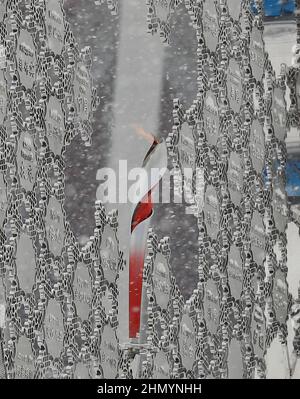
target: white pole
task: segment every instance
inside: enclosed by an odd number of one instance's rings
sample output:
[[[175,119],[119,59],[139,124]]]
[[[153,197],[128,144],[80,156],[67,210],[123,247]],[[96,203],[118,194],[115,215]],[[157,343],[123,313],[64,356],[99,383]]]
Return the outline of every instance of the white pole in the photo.
[[[127,160],[128,169],[135,167],[141,167],[144,158],[149,148],[149,143],[137,135],[132,125],[137,124],[141,126],[147,131],[159,136],[158,126],[160,107],[161,87],[164,50],[159,35],[153,36],[147,32],[147,11],[146,0],[128,0],[120,2],[120,41],[118,47],[118,54],[114,102],[114,127],[112,133],[112,145],[110,157],[111,161],[109,166],[115,170],[119,178],[119,160]],[[119,300],[119,324],[118,336],[121,344],[128,342],[128,291],[128,277],[130,229],[132,204],[126,203],[111,207],[119,210],[119,234],[120,244],[126,258],[126,267],[120,277],[119,288]],[[126,184],[124,176],[118,188]],[[129,182],[128,187],[133,184]]]

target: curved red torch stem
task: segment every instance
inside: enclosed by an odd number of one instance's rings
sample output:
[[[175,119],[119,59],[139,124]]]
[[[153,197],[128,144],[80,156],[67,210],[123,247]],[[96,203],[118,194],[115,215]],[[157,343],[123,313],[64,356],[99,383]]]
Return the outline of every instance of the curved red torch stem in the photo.
[[[131,227],[131,234],[137,226],[139,224],[143,221],[150,217],[153,211],[153,205],[151,195],[152,190],[151,189],[145,197],[144,197],[135,210],[132,220]]]
[[[130,282],[129,293],[129,338],[136,338],[140,330],[141,308],[142,296],[143,274],[145,252],[145,248],[136,248],[135,251],[131,251],[130,256],[129,281]],[[131,234],[137,226],[152,215],[153,209],[153,205],[151,195],[151,189],[148,193],[138,205],[133,216],[131,226]]]
[[[143,279],[143,275],[145,252],[145,242],[147,235],[147,225],[142,226],[143,222],[147,223],[147,219],[151,217],[153,210],[152,193],[157,185],[157,181],[149,190],[139,202],[135,208],[131,222],[131,240],[129,260],[129,338],[137,338],[140,330],[142,299]],[[147,166],[151,163],[150,160],[158,144],[160,144],[159,140],[149,133],[145,132],[143,128],[135,126],[137,133],[148,139],[151,138],[152,144],[143,161],[143,167],[147,168]]]

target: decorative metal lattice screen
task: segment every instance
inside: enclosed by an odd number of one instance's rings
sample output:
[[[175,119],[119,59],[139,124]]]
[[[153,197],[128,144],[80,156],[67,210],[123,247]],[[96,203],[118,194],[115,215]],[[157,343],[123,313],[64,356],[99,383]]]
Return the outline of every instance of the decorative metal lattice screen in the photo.
[[[78,133],[85,145],[91,143],[91,117],[99,102],[90,75],[91,55],[89,47],[79,50],[66,19],[61,0],[1,0],[0,5],[0,116],[1,120],[0,165],[0,213],[1,229],[0,274],[0,318],[3,330],[0,357],[0,373],[6,378],[187,378],[245,378],[264,377],[266,372],[265,355],[275,335],[286,343],[288,314],[292,303],[287,284],[286,228],[290,215],[285,191],[286,133],[290,121],[285,102],[285,70],[277,79],[264,47],[262,1],[243,0],[148,0],[148,28],[151,33],[159,32],[164,42],[168,42],[171,26],[169,21],[177,6],[184,4],[197,38],[197,95],[189,109],[184,109],[178,98],[174,102],[174,127],[168,138],[169,153],[180,192],[185,167],[193,167],[193,178],[184,182],[194,202],[193,212],[198,222],[198,283],[189,301],[184,301],[172,272],[168,238],[161,240],[150,230],[143,278],[148,300],[144,340],[139,346],[120,346],[118,340],[118,275],[126,265],[117,239],[118,217],[116,212],[107,213],[101,203],[96,203],[94,235],[86,246],[80,247],[68,223],[64,209],[64,154],[68,145]],[[106,1],[112,11],[117,12],[116,2]]]

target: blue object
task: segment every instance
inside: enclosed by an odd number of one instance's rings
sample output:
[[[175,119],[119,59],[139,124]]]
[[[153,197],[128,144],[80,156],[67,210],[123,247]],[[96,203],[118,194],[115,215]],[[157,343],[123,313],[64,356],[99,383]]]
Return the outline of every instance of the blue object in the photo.
[[[287,3],[283,5],[283,9],[285,13],[294,13],[295,9],[295,0],[289,0],[286,2]]]
[[[282,5],[280,0],[265,0],[264,3],[265,10],[264,11],[266,16],[270,16],[277,17],[281,15],[282,13]]]
[[[288,197],[299,197],[300,200],[300,159],[290,159],[287,161],[286,170],[286,190]]]
[[[299,156],[295,158],[288,158],[287,160],[285,172],[286,182],[285,189],[288,197],[291,202],[296,203],[300,203],[300,153]],[[273,165],[273,173],[277,174],[277,169],[279,166],[279,162],[275,161]],[[262,175],[264,183],[266,185],[267,178],[266,169],[264,169]]]
[[[265,16],[270,17],[277,17],[285,15],[294,13],[295,9],[295,0],[264,0],[264,8]],[[254,12],[256,12],[256,8],[253,0],[253,4],[252,7]]]

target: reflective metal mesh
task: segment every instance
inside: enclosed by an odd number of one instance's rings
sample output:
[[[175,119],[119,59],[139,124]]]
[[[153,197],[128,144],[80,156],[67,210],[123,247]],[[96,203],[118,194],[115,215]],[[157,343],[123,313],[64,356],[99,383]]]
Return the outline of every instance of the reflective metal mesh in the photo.
[[[0,346],[0,377],[12,378],[264,378],[266,370],[265,356],[274,338],[278,336],[285,345],[287,334],[287,322],[292,300],[287,283],[286,227],[291,217],[285,192],[286,132],[289,125],[299,125],[299,104],[295,83],[300,75],[297,68],[288,71],[287,82],[291,90],[291,108],[288,114],[285,100],[286,70],[277,78],[264,47],[262,1],[244,0],[147,0],[149,33],[159,33],[164,43],[168,44],[171,32],[170,18],[183,3],[197,38],[197,95],[189,109],[183,107],[179,98],[174,100],[174,125],[167,142],[179,192],[183,181],[194,204],[192,212],[197,220],[199,249],[197,287],[187,301],[183,299],[174,276],[168,238],[159,239],[155,234],[155,226],[150,230],[144,272],[144,288],[147,294],[147,312],[143,329],[146,344],[136,352],[131,346],[121,347],[118,341],[118,277],[125,264],[118,240],[118,216],[116,211],[107,213],[100,202],[95,203],[95,230],[87,245],[81,248],[71,229],[64,208],[64,156],[67,145],[79,134],[84,145],[90,145],[92,133],[91,117],[99,102],[91,78],[91,48],[78,49],[60,0],[9,0],[0,2],[0,177],[1,185],[0,220],[1,224],[0,285],[2,292],[0,314],[3,321],[3,357]],[[193,179],[185,180],[184,167],[194,167]],[[107,0],[112,13],[117,13],[117,2]]]

